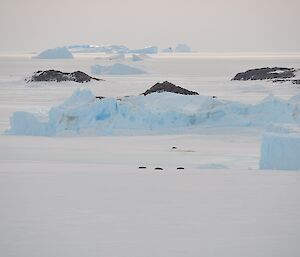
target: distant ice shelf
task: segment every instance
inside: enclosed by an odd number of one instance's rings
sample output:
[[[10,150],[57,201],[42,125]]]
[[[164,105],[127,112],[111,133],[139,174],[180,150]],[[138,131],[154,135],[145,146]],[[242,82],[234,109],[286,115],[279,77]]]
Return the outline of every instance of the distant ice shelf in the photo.
[[[66,47],[68,50],[74,53],[95,53],[99,52],[100,53],[121,53],[126,54],[124,53],[143,54],[157,54],[158,52],[158,47],[154,46],[150,46],[142,48],[133,49],[129,49],[129,48],[123,45],[104,45],[100,46],[96,45],[84,44],[82,45],[71,45]]]

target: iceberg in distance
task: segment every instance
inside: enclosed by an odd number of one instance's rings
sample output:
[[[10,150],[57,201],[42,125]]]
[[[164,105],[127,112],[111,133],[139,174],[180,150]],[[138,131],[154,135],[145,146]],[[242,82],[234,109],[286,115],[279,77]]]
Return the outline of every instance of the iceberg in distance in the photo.
[[[175,52],[182,53],[186,53],[191,52],[191,48],[186,44],[178,44],[175,49]]]
[[[119,63],[117,63],[110,66],[104,66],[96,64],[91,66],[91,73],[97,75],[134,75],[145,74],[146,72],[137,68],[127,65]]]
[[[42,59],[73,59],[73,56],[71,52],[65,47],[56,47],[58,48],[49,49],[45,50],[35,57],[33,58]]]
[[[146,47],[141,49],[137,49],[131,50],[128,52],[135,54],[157,54],[158,52],[158,47],[154,46],[149,46],[151,47]]]

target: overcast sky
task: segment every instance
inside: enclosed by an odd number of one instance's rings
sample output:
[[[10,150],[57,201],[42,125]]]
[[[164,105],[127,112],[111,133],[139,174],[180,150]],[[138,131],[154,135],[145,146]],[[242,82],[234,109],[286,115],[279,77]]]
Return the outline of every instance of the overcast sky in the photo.
[[[52,47],[83,43],[98,44],[123,44],[131,48],[155,45],[162,48],[175,45],[182,42],[189,44],[193,50],[214,52],[223,51],[300,51],[300,0],[152,0],[34,0],[0,0],[0,51],[38,51]]]

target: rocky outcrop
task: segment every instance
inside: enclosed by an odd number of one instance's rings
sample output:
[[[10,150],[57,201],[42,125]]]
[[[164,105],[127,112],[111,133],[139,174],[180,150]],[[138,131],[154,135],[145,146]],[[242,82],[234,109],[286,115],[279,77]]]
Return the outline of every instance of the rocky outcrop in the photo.
[[[100,81],[101,79],[93,77],[90,76],[85,73],[80,71],[76,71],[71,73],[67,73],[55,70],[48,70],[44,71],[38,71],[34,73],[31,77],[26,79],[27,82],[40,81],[53,81],[58,82],[67,81],[71,81],[81,83],[89,82],[92,80]]]
[[[177,86],[167,81],[166,81],[162,83],[157,83],[149,89],[142,94],[145,95],[146,95],[157,92],[158,93],[164,92],[168,92],[185,95],[198,95],[198,93],[193,91],[190,91],[186,89],[179,86]]]
[[[248,80],[263,80],[282,79],[287,79],[295,77],[295,75],[296,69],[292,68],[275,67],[269,68],[271,67],[264,67],[266,68],[251,69],[244,72],[241,72],[236,75],[232,80],[239,80],[243,81]]]
[[[274,83],[279,83],[288,82],[292,82],[292,84],[299,85],[300,85],[300,79],[276,79],[271,81]]]

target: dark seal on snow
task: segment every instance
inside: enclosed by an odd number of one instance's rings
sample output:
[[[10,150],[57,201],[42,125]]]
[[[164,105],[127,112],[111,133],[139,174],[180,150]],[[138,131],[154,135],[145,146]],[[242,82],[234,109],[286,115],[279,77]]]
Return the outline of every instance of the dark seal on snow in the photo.
[[[149,89],[142,94],[145,95],[146,95],[157,92],[158,93],[164,92],[168,92],[185,95],[198,95],[198,93],[196,92],[190,91],[179,86],[177,86],[167,81],[166,81],[162,83],[157,83]]]
[[[76,71],[71,73],[67,73],[55,70],[47,70],[45,71],[38,71],[33,74],[30,78],[26,79],[27,82],[31,82],[40,81],[38,82],[45,81],[53,81],[58,82],[67,81],[71,81],[81,83],[89,82],[92,80],[100,81],[101,79],[96,78],[90,76],[85,73],[80,71]]]
[[[232,80],[258,80],[277,79],[286,79],[295,77],[295,75],[296,69],[292,68],[275,67],[269,68],[271,67],[264,67],[266,68],[251,69],[244,72],[241,72],[236,75],[235,76]]]

